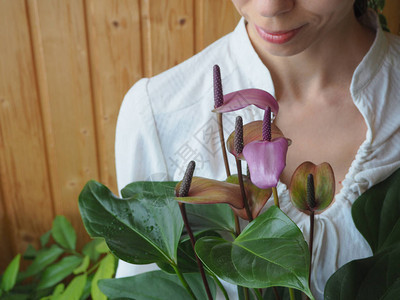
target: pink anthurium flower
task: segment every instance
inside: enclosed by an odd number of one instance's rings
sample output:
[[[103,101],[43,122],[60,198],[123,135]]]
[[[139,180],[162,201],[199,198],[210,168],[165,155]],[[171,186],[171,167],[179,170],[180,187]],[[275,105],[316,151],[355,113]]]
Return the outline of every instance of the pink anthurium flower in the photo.
[[[259,89],[244,89],[230,93],[223,96],[223,104],[218,107],[215,107],[214,112],[224,113],[238,110],[246,107],[250,105],[254,105],[262,109],[267,109],[267,107],[270,107],[273,113],[277,115],[279,108],[278,103],[274,97],[266,91]]]
[[[262,189],[276,187],[282,172],[286,165],[286,156],[289,142],[283,137],[279,137],[272,139],[271,132],[270,108],[268,108],[265,113],[263,122],[262,135],[263,139],[261,140],[251,142],[244,147],[243,152],[244,157],[247,162],[251,176],[251,181],[258,187]]]
[[[248,218],[244,206],[243,200],[241,196],[240,188],[237,176],[236,174],[228,178],[227,182],[223,182],[211,179],[199,177],[193,177],[187,197],[178,197],[181,184],[181,182],[178,183],[175,189],[177,197],[176,196],[177,201],[184,203],[201,204],[209,204],[224,203],[229,204],[236,214],[240,217],[247,220]],[[261,190],[254,186],[248,178],[244,176],[245,189],[249,202],[253,218],[257,217],[266,202],[270,198],[272,191],[270,190]]]
[[[258,141],[263,139],[262,134],[262,127],[263,121],[253,121],[243,126],[243,142],[244,146],[254,141]],[[245,160],[244,159],[243,153],[237,154],[234,146],[235,132],[234,130],[230,135],[227,140],[227,148],[230,153],[239,159]],[[271,123],[271,138],[274,139],[284,136],[281,130],[275,125]],[[291,141],[288,139],[289,146]]]
[[[308,214],[313,211],[318,214],[322,212],[330,206],[333,201],[335,193],[335,180],[333,170],[329,163],[325,162],[319,165],[316,165],[311,162],[304,162],[293,173],[289,187],[290,197],[292,204],[301,211]],[[307,201],[307,178],[309,174],[313,174],[313,179],[315,194],[312,204]]]

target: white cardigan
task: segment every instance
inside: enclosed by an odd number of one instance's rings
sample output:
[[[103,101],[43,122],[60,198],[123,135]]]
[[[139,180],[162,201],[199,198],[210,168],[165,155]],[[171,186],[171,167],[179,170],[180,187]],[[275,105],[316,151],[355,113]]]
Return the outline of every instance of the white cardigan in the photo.
[[[122,104],[117,123],[115,152],[118,184],[119,189],[134,181],[143,180],[181,180],[188,162],[195,159],[197,166],[194,175],[222,180],[226,177],[223,165],[215,113],[211,112],[213,104],[212,66],[216,64],[220,65],[224,93],[246,88],[259,88],[274,94],[274,86],[268,70],[257,55],[250,42],[243,18],[234,31],[220,39],[198,54],[177,66],[150,79],[146,78],[136,83],[127,94]],[[334,204],[324,212],[315,217],[313,265],[312,291],[316,299],[323,299],[324,287],[328,278],[340,267],[349,261],[372,255],[370,247],[355,227],[351,215],[351,204],[366,190],[389,176],[400,167],[400,38],[384,32],[375,25],[376,37],[371,48],[353,74],[350,90],[354,103],[364,118],[368,128],[366,137],[349,169],[340,192],[336,195]],[[309,218],[291,205],[287,187],[282,183],[278,183],[281,208],[300,228],[307,238],[309,230]],[[244,110],[224,114],[225,137],[234,130],[235,115],[242,115],[244,123],[263,119],[263,111],[254,107],[249,107]],[[155,265],[135,266],[120,261],[116,277],[128,276],[154,269]],[[229,153],[231,170],[235,170],[234,158]],[[231,286],[229,293],[234,296],[236,290]]]

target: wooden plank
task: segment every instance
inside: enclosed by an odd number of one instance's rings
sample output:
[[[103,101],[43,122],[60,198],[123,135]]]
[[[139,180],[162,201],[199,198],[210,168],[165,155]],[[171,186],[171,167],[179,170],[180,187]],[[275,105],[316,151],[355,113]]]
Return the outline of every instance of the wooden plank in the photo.
[[[96,135],[94,121],[86,33],[84,6],[82,1],[78,0],[65,1],[59,0],[35,0],[29,2],[29,13],[34,31],[33,37],[35,57],[37,63],[38,77],[47,146],[55,212],[66,216],[79,233],[78,240],[82,243],[88,239],[82,223],[78,208],[78,196],[85,183],[90,179],[99,179],[97,166]]]
[[[391,32],[391,33],[395,34],[400,35],[400,1],[398,0],[387,0],[384,8],[383,13],[386,17],[388,22],[388,26]]]
[[[17,252],[24,252],[28,244],[38,242],[40,235],[49,230],[54,216],[46,158],[46,153],[39,99],[35,77],[35,69],[33,60],[28,19],[24,0],[17,0],[7,1],[1,0],[0,5],[0,51],[1,55],[0,66],[0,181],[2,194],[0,207],[5,207],[0,216],[0,235],[3,240],[0,244],[1,266]]]
[[[106,185],[117,195],[117,191],[114,156],[114,144],[115,128],[120,105],[125,94],[132,85],[143,76],[141,46],[139,0],[90,0],[85,3],[88,27],[91,75],[95,108],[95,116],[98,135],[99,166],[101,182]]]
[[[195,51],[199,52],[207,46],[229,32],[233,31],[241,17],[230,0],[197,0],[195,3]]]
[[[194,5],[193,0],[140,0],[141,9],[144,63],[145,67],[144,72],[146,76],[152,76],[172,67],[190,57],[194,54],[194,41],[193,37],[194,27],[193,23]]]

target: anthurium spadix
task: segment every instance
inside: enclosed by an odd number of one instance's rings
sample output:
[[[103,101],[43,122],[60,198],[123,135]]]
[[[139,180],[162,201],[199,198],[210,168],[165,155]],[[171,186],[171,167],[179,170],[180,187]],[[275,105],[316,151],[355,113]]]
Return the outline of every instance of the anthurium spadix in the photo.
[[[271,121],[270,117],[271,111],[269,107],[265,112],[262,129],[262,140],[255,141],[251,142],[244,147],[243,152],[244,157],[247,162],[251,176],[251,181],[258,187],[262,189],[276,187],[282,172],[286,165],[286,156],[288,148],[288,141],[283,137],[272,138],[271,129]]]
[[[230,93],[223,96],[223,104],[213,110],[215,112],[223,113],[228,112],[235,111],[246,107],[250,105],[254,105],[259,108],[263,109],[267,109],[267,107],[270,107],[272,112],[277,115],[279,108],[278,103],[274,97],[266,91],[259,89],[244,89]]]
[[[211,179],[199,177],[193,177],[192,180],[189,191],[186,197],[179,197],[179,192],[182,181],[177,184],[175,189],[177,201],[184,203],[199,204],[209,204],[224,203],[229,204],[236,214],[240,217],[247,220],[248,218],[244,206],[237,175],[233,175],[228,178],[227,182],[223,182]],[[253,218],[257,217],[266,202],[270,198],[272,191],[269,189],[265,190],[261,190],[254,186],[248,178],[244,176],[245,189],[251,212]]]
[[[309,214],[313,211],[317,214],[327,209],[334,199],[335,191],[335,180],[333,170],[329,163],[325,162],[319,165],[307,161],[301,164],[295,171],[292,176],[291,181],[289,186],[290,198],[294,206],[304,213]],[[309,174],[313,174],[313,178],[315,197],[311,208],[308,200],[307,202],[307,178]]]

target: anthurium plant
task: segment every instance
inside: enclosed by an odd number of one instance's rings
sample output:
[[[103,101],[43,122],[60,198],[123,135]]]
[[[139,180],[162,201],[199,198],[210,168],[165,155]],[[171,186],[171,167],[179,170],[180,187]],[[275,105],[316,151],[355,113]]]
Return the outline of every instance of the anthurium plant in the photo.
[[[304,296],[314,300],[310,287],[310,274],[312,259],[314,216],[329,208],[335,193],[335,181],[332,168],[327,162],[319,165],[309,162],[302,163],[294,173],[289,187],[291,202],[300,212],[310,216],[310,235],[308,245],[299,227],[279,208],[279,200],[276,188],[285,165],[291,141],[271,123],[271,115],[277,116],[279,109],[278,102],[267,92],[255,89],[246,89],[223,95],[219,66],[214,66],[214,111],[218,116],[226,176],[224,181],[195,176],[195,162],[191,161],[188,165],[184,176],[180,182],[133,182],[121,190],[122,198],[117,197],[105,186],[95,181],[88,182],[80,194],[79,205],[83,221],[90,236],[104,238],[110,250],[120,259],[133,264],[143,264],[156,263],[161,270],[141,274],[126,278],[103,280],[98,283],[100,288],[110,299],[206,299],[229,298],[222,281],[238,286],[238,299],[300,299]],[[399,174],[382,186],[363,195],[355,204],[353,210],[354,219],[361,233],[365,235],[374,252],[374,257],[346,265],[333,275],[327,285],[326,299],[353,299],[372,279],[377,280],[377,276],[356,277],[358,271],[370,270],[376,272],[389,270],[390,279],[373,295],[395,294],[400,285],[398,278],[400,268],[392,268],[391,264],[397,259],[395,266],[399,264],[400,247],[398,242],[400,237],[399,186],[393,190],[393,183],[400,178]],[[225,141],[221,114],[225,112],[241,109],[249,105],[254,105],[265,111],[264,119],[243,125],[241,117],[236,118],[235,130]],[[237,173],[231,174],[227,162],[226,148],[236,158]],[[242,173],[242,161],[246,161],[248,168],[246,174]],[[382,214],[390,212],[392,217],[385,219]],[[381,203],[369,200],[376,197],[382,199]],[[268,200],[273,202],[268,209],[264,209]],[[366,291],[364,299],[379,299],[370,297]],[[397,209],[397,213],[389,211],[394,205]],[[376,262],[382,262],[383,269],[378,268]],[[348,291],[352,296],[343,295],[342,291]],[[351,285],[342,278],[351,278]]]

